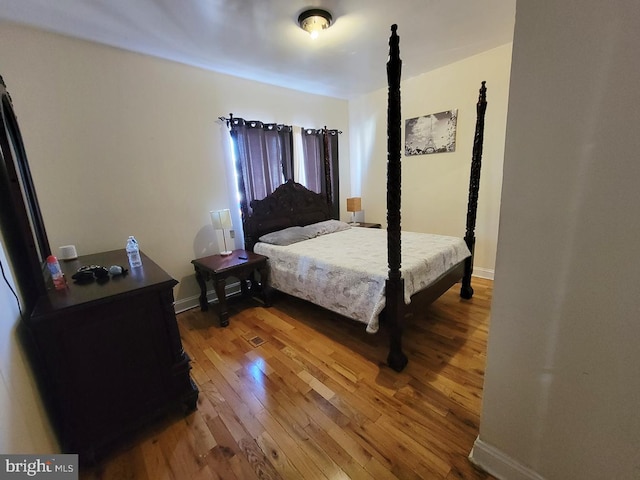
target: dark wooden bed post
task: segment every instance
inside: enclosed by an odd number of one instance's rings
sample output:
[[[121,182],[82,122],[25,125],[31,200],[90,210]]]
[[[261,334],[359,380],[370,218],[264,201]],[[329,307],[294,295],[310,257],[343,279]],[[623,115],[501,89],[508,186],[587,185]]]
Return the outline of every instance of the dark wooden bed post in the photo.
[[[323,136],[323,152],[324,178],[327,200],[333,214],[333,205],[334,201],[332,185],[331,165],[330,158],[328,131],[325,125],[322,132]]]
[[[389,59],[387,65],[388,89],[388,124],[387,128],[388,142],[387,183],[387,226],[388,278],[386,282],[386,320],[390,336],[390,349],[387,360],[388,365],[396,371],[400,371],[406,366],[408,359],[402,351],[401,341],[404,315],[404,282],[401,276],[401,217],[400,213],[401,201],[401,116],[400,83],[402,62],[399,55],[399,38],[397,34],[397,25],[393,24],[391,28],[391,35],[389,41]]]
[[[466,223],[466,231],[464,239],[471,253],[470,257],[466,259],[465,266],[460,295],[463,299],[468,299],[472,298],[474,292],[471,286],[471,278],[473,270],[473,261],[475,245],[475,230],[481,167],[484,131],[484,119],[487,105],[486,96],[486,82],[482,80],[477,107],[477,119],[474,140],[470,177],[468,205]]]

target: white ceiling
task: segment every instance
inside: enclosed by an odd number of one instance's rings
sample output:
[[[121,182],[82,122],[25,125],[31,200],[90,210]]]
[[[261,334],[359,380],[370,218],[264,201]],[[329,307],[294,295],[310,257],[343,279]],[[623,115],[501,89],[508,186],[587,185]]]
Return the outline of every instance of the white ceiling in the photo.
[[[516,0],[41,0],[0,0],[0,18],[125,49],[232,75],[313,93],[346,99],[386,87],[385,65],[391,24],[397,24],[403,65],[403,80],[512,41]],[[335,23],[315,40],[297,26],[297,16],[308,7],[322,7],[332,12]]]

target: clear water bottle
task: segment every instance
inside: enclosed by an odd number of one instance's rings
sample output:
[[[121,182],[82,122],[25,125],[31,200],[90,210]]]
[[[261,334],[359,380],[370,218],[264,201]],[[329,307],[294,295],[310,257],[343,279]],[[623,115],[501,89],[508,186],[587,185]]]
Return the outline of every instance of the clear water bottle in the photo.
[[[59,290],[66,289],[66,281],[65,279],[59,263],[56,257],[52,255],[47,257],[47,265],[50,272],[54,287]]]
[[[133,268],[142,266],[142,262],[139,250],[138,244],[134,236],[129,236],[126,246],[126,250],[128,257],[130,266]]]

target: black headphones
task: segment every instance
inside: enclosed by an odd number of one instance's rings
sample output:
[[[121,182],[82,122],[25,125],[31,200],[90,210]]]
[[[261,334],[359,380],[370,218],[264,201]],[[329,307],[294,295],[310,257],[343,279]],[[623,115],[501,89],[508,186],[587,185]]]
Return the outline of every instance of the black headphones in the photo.
[[[127,272],[127,269],[118,265],[113,265],[108,269],[102,266],[96,265],[92,265],[86,266],[86,265],[79,268],[76,273],[72,275],[72,279],[79,283],[88,283],[94,280],[101,282],[108,281],[110,273],[112,276],[123,275]]]

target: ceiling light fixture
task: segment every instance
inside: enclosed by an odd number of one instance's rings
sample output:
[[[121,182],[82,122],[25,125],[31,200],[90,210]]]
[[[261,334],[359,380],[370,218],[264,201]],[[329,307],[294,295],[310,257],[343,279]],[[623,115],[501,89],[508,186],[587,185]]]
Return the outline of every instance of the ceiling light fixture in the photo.
[[[304,30],[310,34],[312,38],[316,39],[320,31],[328,28],[332,23],[332,16],[328,11],[321,9],[311,9],[303,11],[299,16],[298,19],[299,26]]]

